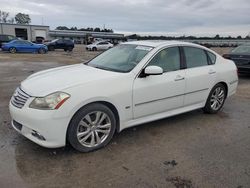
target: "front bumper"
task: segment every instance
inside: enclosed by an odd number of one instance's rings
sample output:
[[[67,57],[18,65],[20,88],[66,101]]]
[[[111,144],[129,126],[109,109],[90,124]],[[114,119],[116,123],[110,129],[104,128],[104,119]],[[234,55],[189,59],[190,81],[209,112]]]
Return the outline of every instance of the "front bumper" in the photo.
[[[9,108],[12,120],[12,125],[15,130],[27,138],[41,146],[49,148],[54,148],[61,147],[65,146],[66,142],[66,135],[67,129],[70,119],[69,117],[62,117],[58,116],[57,111],[53,110],[40,110],[29,108],[26,106],[20,109],[14,106],[10,102]]]

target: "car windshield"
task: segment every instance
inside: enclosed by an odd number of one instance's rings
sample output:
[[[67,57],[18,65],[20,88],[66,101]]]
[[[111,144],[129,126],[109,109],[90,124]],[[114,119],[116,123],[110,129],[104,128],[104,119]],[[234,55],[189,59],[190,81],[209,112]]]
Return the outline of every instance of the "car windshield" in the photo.
[[[123,44],[106,51],[93,59],[89,62],[88,61],[87,65],[101,69],[117,72],[125,72],[123,73],[130,72],[149,52],[154,48],[145,46],[137,45],[136,45]]]
[[[249,46],[245,45],[246,46],[240,46],[232,50],[232,53],[246,54],[250,54],[250,44]]]
[[[55,39],[50,42],[55,42],[59,39]]]

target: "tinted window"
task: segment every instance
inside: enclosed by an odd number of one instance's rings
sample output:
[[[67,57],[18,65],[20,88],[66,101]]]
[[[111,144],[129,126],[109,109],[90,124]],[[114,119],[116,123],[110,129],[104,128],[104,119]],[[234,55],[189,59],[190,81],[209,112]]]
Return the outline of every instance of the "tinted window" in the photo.
[[[33,44],[27,41],[23,41],[23,44],[28,45],[30,45]]]
[[[19,44],[19,45],[24,43],[21,41],[16,41],[13,43],[18,44]]]
[[[59,39],[55,42],[59,43],[63,43],[63,40],[61,39]]]
[[[207,56],[204,50],[198,48],[192,47],[183,47],[184,49],[184,51],[186,59],[187,68],[190,68],[204,66],[208,65],[207,58]]]
[[[212,64],[215,64],[216,60],[216,56],[212,53],[207,51],[207,53],[210,59]]]
[[[180,69],[180,59],[179,48],[177,47],[170,47],[172,48],[168,48],[161,51],[152,59],[148,65],[153,65],[158,66],[162,68],[164,72],[175,71]]]
[[[232,53],[247,54],[249,54],[250,52],[250,46],[247,45],[243,46],[245,45],[241,46],[240,46],[232,50]]]

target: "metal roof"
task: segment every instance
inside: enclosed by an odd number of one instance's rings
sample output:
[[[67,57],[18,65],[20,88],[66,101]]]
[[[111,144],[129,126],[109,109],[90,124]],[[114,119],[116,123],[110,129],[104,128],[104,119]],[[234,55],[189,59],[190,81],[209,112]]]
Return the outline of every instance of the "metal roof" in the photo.
[[[50,36],[56,36],[73,37],[84,37],[88,35],[91,36],[99,38],[124,38],[124,34],[113,33],[107,32],[97,32],[85,31],[81,31],[65,30],[50,30],[49,33]]]

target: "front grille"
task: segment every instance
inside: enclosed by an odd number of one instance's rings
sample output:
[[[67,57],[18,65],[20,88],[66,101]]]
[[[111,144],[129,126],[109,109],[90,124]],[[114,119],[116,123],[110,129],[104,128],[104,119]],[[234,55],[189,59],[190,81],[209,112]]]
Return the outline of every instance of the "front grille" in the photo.
[[[29,95],[25,92],[19,87],[18,87],[12,97],[11,102],[14,106],[18,108],[22,108],[25,104],[27,101],[31,96]]]

